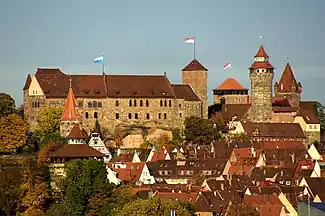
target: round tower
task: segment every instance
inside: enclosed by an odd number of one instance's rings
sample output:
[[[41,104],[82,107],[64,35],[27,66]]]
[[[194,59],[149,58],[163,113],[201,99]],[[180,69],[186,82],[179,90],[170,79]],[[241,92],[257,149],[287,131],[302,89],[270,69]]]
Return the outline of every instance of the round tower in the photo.
[[[251,74],[249,74],[251,82],[251,122],[271,122],[272,106],[272,85],[274,74],[274,67],[269,63],[269,58],[262,44],[257,53],[254,57],[254,62],[249,69]]]

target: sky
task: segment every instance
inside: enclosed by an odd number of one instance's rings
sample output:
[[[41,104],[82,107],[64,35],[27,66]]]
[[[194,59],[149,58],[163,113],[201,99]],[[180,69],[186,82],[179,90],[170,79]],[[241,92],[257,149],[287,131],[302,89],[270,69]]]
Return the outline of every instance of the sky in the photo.
[[[276,68],[274,82],[280,78],[287,61],[291,64],[297,80],[301,82],[303,87],[303,100],[317,100],[325,104],[325,23],[325,0],[306,1],[302,0],[162,0],[98,0],[94,1],[86,0],[0,0],[0,91],[12,95],[18,105],[22,103],[22,89],[28,74],[34,74],[39,67],[60,68],[63,72],[73,74],[101,74],[101,66],[93,63],[92,59],[105,53],[105,74],[162,74],[166,72],[171,83],[181,83],[181,69],[193,59],[193,46],[184,42],[184,37],[196,36],[196,58],[209,69],[208,76],[209,103],[212,103],[212,89],[218,86],[228,77],[233,77],[246,87],[250,88],[248,67],[253,63],[253,57],[262,43],[270,57],[272,65]],[[228,70],[223,70],[223,65],[232,60],[232,67]]]

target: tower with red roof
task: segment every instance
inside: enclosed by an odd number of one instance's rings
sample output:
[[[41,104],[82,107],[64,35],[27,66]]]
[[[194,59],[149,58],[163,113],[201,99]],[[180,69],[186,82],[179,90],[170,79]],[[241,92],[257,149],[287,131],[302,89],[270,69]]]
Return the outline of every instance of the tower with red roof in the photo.
[[[249,76],[251,81],[251,122],[271,122],[272,106],[272,85],[274,74],[274,68],[269,61],[269,57],[264,48],[262,44],[254,57],[254,63],[250,66],[249,70],[250,70]]]
[[[301,98],[302,88],[302,87],[301,83],[296,81],[293,71],[289,63],[287,63],[285,67],[284,71],[280,79],[280,81],[275,83],[274,88],[275,97],[280,97],[287,98],[292,106],[295,107],[299,107],[299,103]]]

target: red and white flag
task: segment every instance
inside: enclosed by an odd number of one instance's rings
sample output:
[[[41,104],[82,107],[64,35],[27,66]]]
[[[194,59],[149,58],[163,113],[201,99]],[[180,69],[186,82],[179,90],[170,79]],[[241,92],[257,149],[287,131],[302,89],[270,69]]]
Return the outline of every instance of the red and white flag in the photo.
[[[230,63],[229,61],[228,63],[224,65],[224,70],[225,70],[231,67],[232,65],[231,61]]]
[[[186,37],[185,39],[185,43],[194,44],[195,42],[195,37]]]

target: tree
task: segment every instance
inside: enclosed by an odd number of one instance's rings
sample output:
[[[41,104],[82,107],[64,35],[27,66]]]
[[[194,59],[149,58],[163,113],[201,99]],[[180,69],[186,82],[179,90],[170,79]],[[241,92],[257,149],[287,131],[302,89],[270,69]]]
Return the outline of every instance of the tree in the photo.
[[[37,120],[38,126],[37,130],[43,135],[54,133],[59,133],[60,131],[60,126],[62,111],[63,111],[62,107],[52,107],[48,106],[50,107],[45,107],[41,109],[37,116]]]
[[[246,144],[250,144],[250,139],[248,135],[243,133],[239,133],[241,134],[229,134],[228,137],[227,136],[229,142],[233,143]]]
[[[0,93],[0,116],[13,114],[17,113],[17,112],[14,99],[9,95],[5,93]]]
[[[320,121],[320,123],[321,131],[325,131],[325,119],[324,106],[320,103],[318,102],[315,106],[315,108],[316,114],[318,118]]]
[[[24,122],[22,118],[16,114],[11,114],[9,115],[0,117],[0,153],[14,153],[21,149],[26,145],[28,129],[28,125]]]
[[[212,120],[208,119],[202,119],[198,117],[192,116],[185,119],[185,128],[184,130],[185,140],[196,144],[210,144],[212,141],[217,140],[220,138],[220,134],[217,127],[216,126]]]
[[[181,129],[176,128],[172,130],[172,144],[175,146],[179,146],[183,145],[184,140],[183,135],[183,131],[179,130]]]
[[[192,183],[194,185],[201,186],[205,180],[206,178],[206,176],[202,173],[198,173],[194,175],[189,179],[190,183]]]
[[[232,216],[258,216],[260,215],[258,211],[245,203],[246,202],[235,202],[231,204],[230,205],[228,209],[227,214],[227,215]]]
[[[175,210],[177,216],[188,216],[192,215],[190,213],[182,204],[175,200],[171,199],[165,200],[155,197],[148,199],[138,199],[133,201],[126,204],[123,208],[117,215],[120,216],[145,216],[149,215],[162,216],[170,215],[171,210]]]
[[[56,141],[49,143],[40,150],[37,155],[37,162],[39,165],[44,164],[49,164],[50,162],[50,160],[49,155],[54,152],[60,148],[64,145],[64,142]]]
[[[172,141],[170,137],[165,133],[162,134],[158,137],[152,140],[152,143],[159,149],[163,148],[164,147],[168,148],[168,147],[172,146]]]

